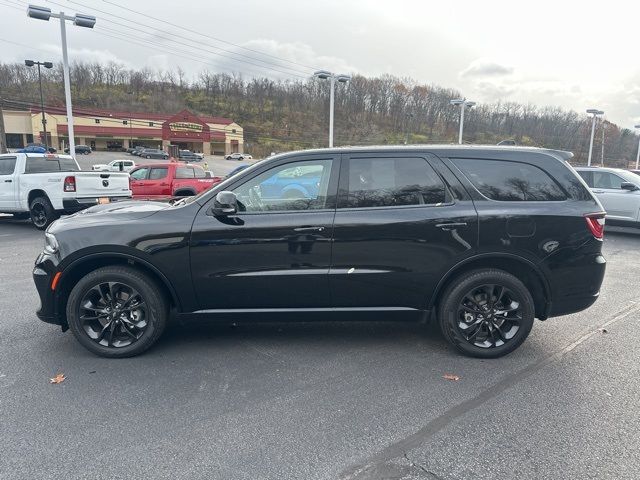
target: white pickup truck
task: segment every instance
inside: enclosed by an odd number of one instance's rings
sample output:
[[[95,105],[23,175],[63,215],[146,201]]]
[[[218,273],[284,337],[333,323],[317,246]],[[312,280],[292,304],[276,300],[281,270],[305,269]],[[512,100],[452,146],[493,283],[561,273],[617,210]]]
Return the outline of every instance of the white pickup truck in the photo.
[[[105,171],[122,172],[120,171],[128,172],[136,167],[136,163],[132,160],[126,159],[122,160],[114,160],[106,164],[96,164],[92,165],[92,171]]]
[[[33,154],[15,153],[0,155],[0,213],[9,213],[18,218],[30,218],[37,228],[44,229],[62,213],[72,213],[90,206],[130,198],[132,194],[129,185],[129,175],[125,173],[99,172],[80,171],[79,165],[71,156],[52,154]]]

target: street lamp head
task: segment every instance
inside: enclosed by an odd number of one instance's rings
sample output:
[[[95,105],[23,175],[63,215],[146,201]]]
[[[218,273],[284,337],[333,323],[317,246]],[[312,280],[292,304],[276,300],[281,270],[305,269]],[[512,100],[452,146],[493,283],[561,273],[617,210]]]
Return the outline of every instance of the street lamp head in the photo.
[[[594,116],[599,115],[603,115],[604,113],[605,112],[598,109],[588,109],[586,112],[590,114],[593,114]]]
[[[51,17],[51,9],[46,7],[42,7],[33,5],[29,5],[27,9],[27,13],[28,17],[48,21]]]
[[[96,18],[97,17],[88,15],[80,14],[76,14],[74,18],[74,24],[77,26],[89,28],[93,28],[95,26],[96,22]]]
[[[332,75],[332,73],[328,71],[324,70],[321,70],[314,72],[313,76],[322,79],[327,79],[331,77]]]
[[[25,62],[24,62],[27,67],[31,67],[35,65],[35,62],[32,60],[25,60]]]
[[[350,81],[351,80],[351,76],[350,75],[340,74],[337,77],[337,81],[341,83],[345,83]]]
[[[53,68],[53,63],[51,62],[44,62],[43,64],[45,68],[49,69]]]
[[[466,101],[463,99],[452,99],[451,101],[450,99],[450,104],[453,105],[460,105],[464,103]]]
[[[465,105],[470,108],[476,105],[476,102],[472,101],[467,101],[466,100]]]

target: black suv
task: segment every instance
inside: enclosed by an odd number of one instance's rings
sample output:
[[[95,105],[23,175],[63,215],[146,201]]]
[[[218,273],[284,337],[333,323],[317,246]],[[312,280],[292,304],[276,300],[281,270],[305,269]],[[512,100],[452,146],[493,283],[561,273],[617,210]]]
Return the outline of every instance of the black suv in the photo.
[[[77,145],[76,144],[75,149],[76,154],[82,154],[87,155],[91,153],[92,153],[92,148],[86,145]],[[65,148],[63,152],[68,153],[70,152],[70,148]]]
[[[41,300],[38,318],[70,329],[81,344],[93,352],[108,357],[133,356],[150,347],[161,336],[171,312],[181,320],[210,318],[226,321],[239,318],[311,320],[335,318],[336,313],[349,320],[437,319],[448,342],[467,355],[489,358],[507,354],[519,346],[529,334],[535,318],[543,319],[587,309],[597,298],[606,266],[601,251],[605,212],[567,161],[569,152],[517,147],[424,146],[313,150],[278,155],[250,167],[201,194],[171,204],[132,201],[94,207],[56,221],[48,228],[44,252],[37,259],[33,275]]]

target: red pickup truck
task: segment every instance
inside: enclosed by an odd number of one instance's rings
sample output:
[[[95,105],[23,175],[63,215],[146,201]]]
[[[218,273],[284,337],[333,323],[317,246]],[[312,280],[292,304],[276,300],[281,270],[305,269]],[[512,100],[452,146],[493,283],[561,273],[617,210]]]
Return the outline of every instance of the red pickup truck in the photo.
[[[208,176],[201,167],[180,162],[170,162],[140,165],[130,171],[130,188],[134,199],[168,199],[174,197],[189,196],[197,194],[208,189],[216,183],[217,178]]]

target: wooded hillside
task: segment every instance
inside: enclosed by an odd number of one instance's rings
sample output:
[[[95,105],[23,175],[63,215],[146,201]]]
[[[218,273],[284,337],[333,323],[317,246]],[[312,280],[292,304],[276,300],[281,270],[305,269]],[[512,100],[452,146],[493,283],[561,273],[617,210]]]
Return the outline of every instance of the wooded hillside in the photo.
[[[181,69],[174,71],[128,70],[117,64],[98,64],[76,63],[71,68],[72,97],[75,107],[91,107],[133,111],[173,113],[185,108],[201,114],[230,117],[244,127],[249,152],[258,156],[276,151],[327,146],[329,83],[320,80],[294,81],[279,81],[265,78],[249,79],[222,73],[203,72],[191,80]],[[457,140],[459,110],[448,103],[451,98],[459,97],[460,93],[454,90],[390,76],[372,78],[356,75],[348,85],[337,85],[335,115],[335,145],[391,144],[404,143],[407,136],[410,143],[451,143]],[[539,107],[511,102],[479,104],[466,115],[464,143],[494,144],[504,139],[514,139],[518,145],[542,146],[574,151],[576,163],[586,162],[591,124],[586,115],[553,107]],[[0,95],[6,108],[37,106],[39,102],[37,70],[20,64],[0,64]],[[632,131],[605,121],[605,165],[625,166],[628,161],[635,160],[637,139]],[[51,70],[43,70],[46,105],[64,106],[62,67],[57,65]],[[602,135],[599,124],[594,145],[594,162],[599,165]]]

